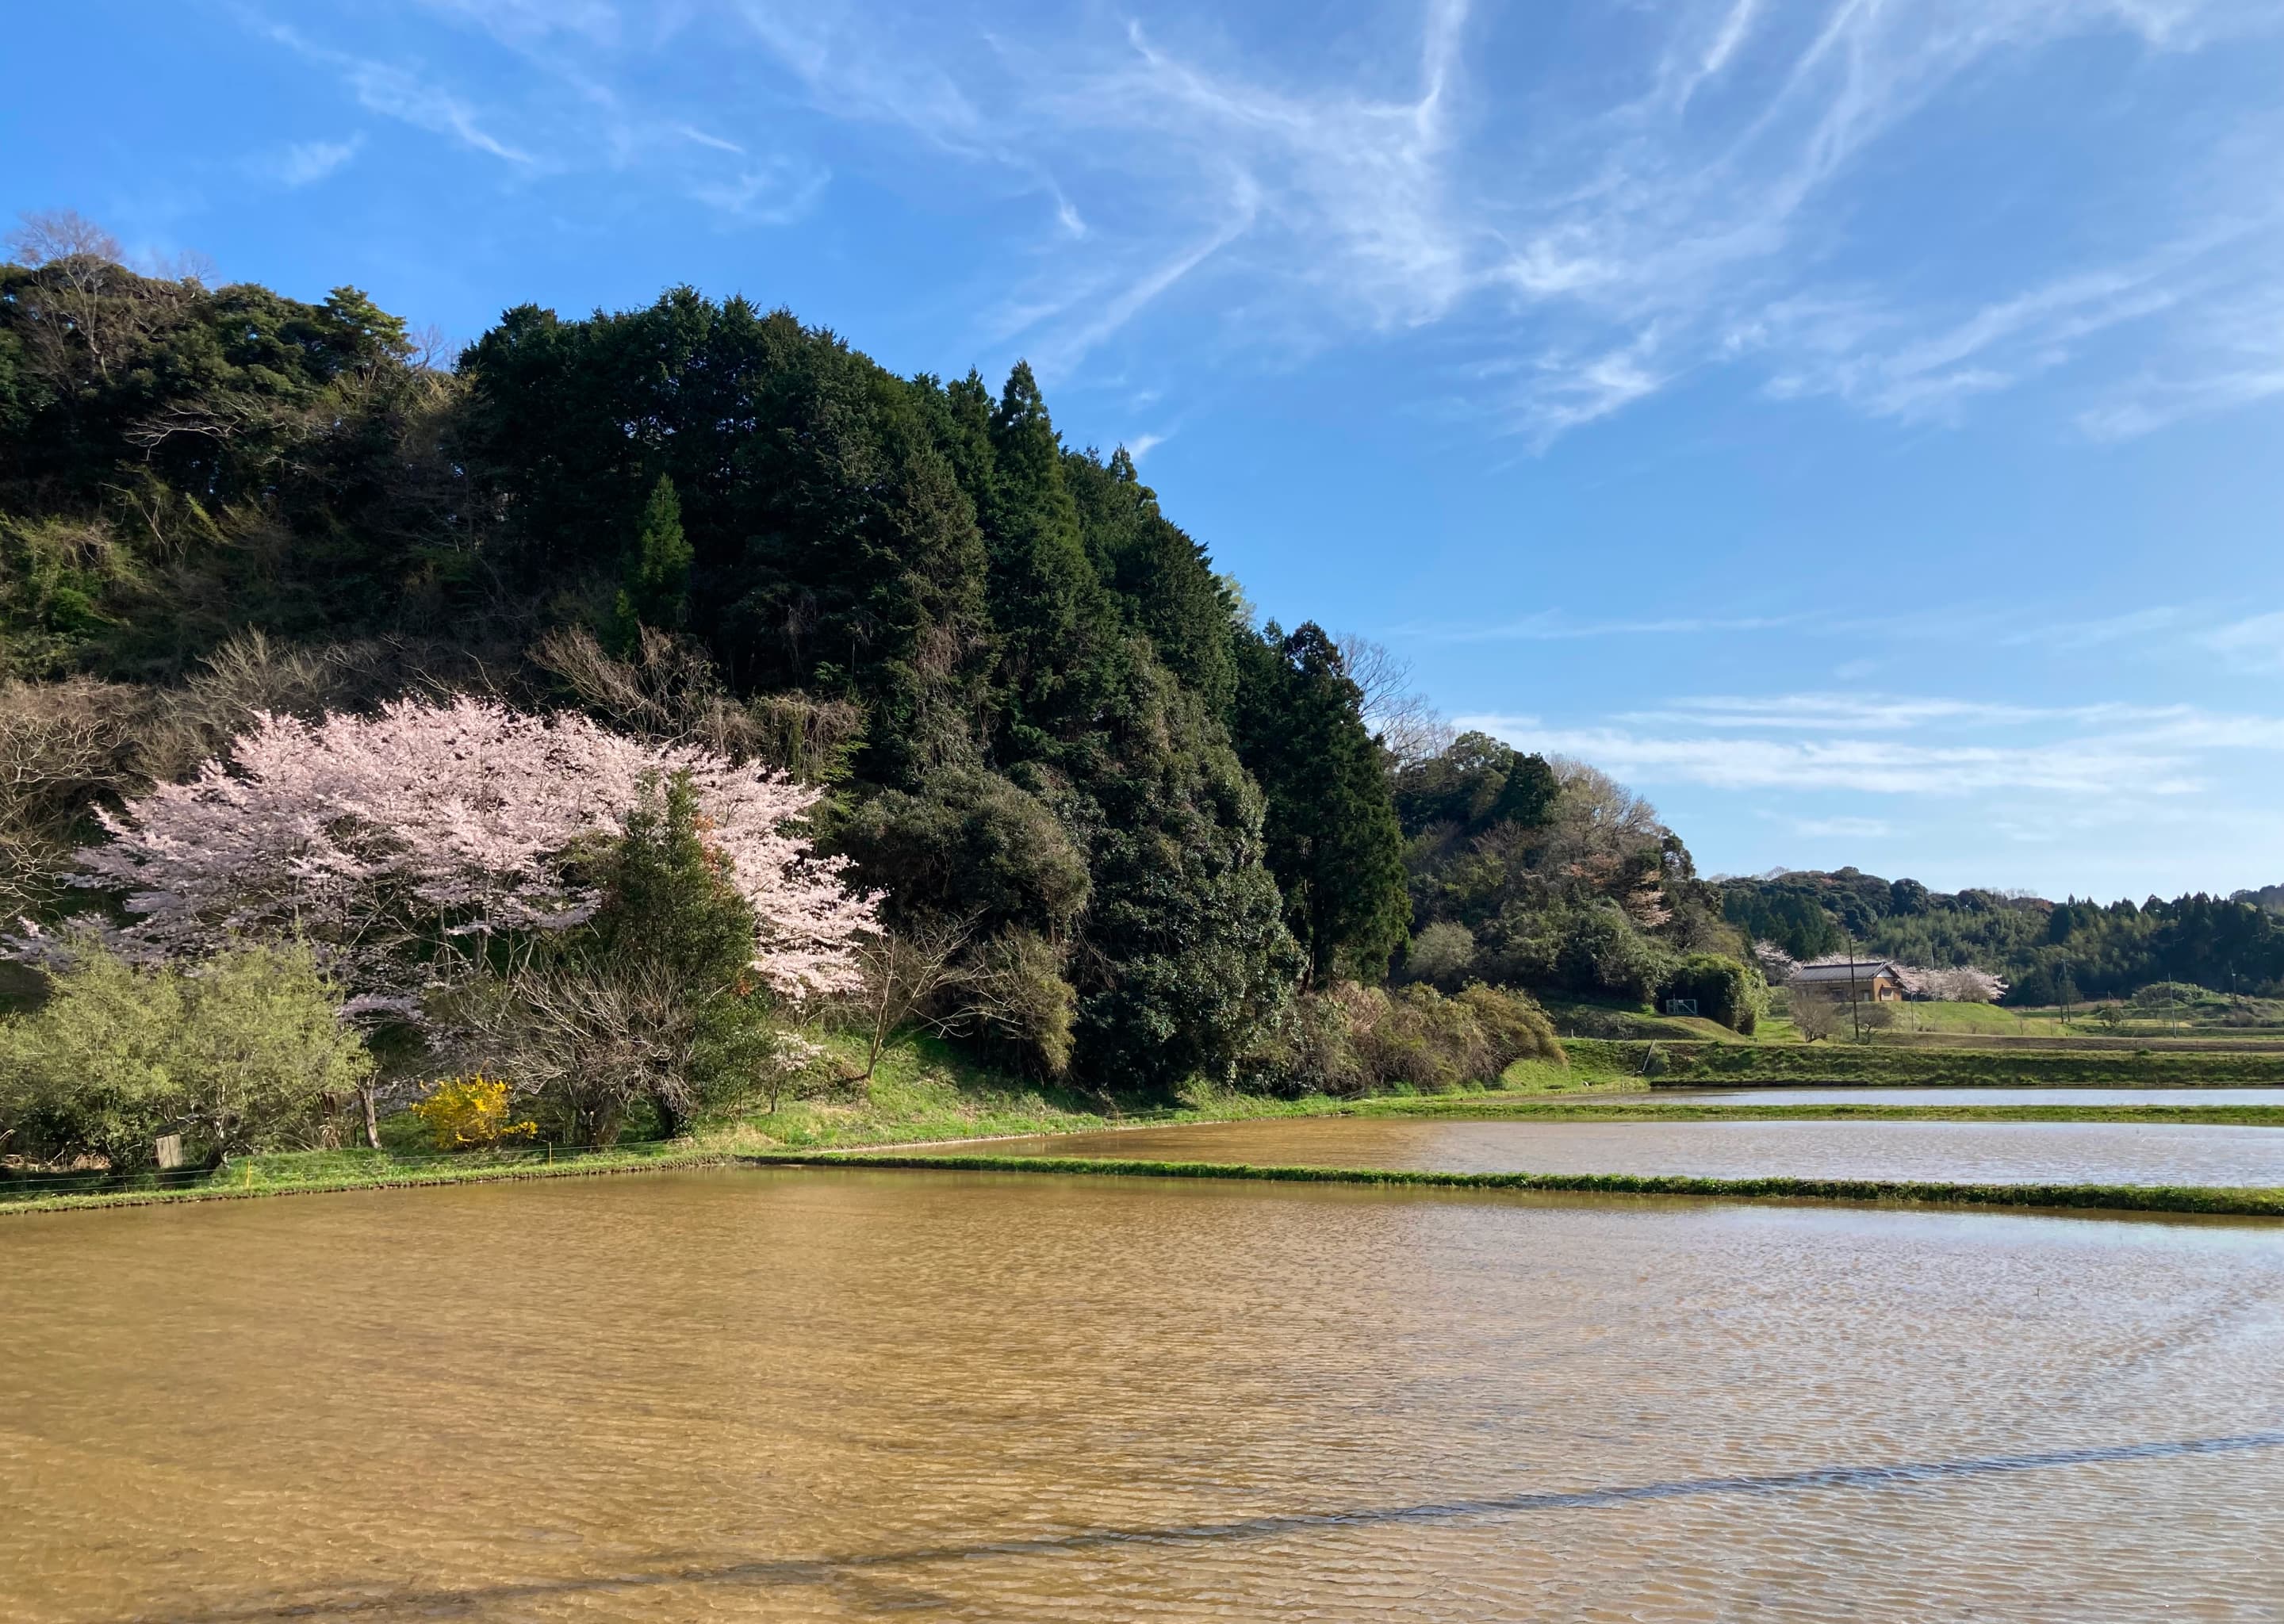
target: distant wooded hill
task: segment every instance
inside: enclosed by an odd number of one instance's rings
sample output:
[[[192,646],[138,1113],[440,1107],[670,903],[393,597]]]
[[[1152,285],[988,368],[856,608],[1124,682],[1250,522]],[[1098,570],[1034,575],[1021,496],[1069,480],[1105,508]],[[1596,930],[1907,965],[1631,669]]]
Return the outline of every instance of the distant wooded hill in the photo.
[[[2202,894],[2103,904],[2073,898],[2059,901],[1976,889],[1939,894],[1912,879],[1888,880],[1849,866],[1832,872],[1803,871],[1719,881],[1724,917],[1754,940],[1772,941],[1801,960],[1855,949],[1916,965],[1976,965],[2009,980],[2008,1003],[2042,1005],[2129,995],[2142,987],[2168,980],[2192,983],[2222,992],[2273,994],[2284,983],[2284,886],[2217,897]]]

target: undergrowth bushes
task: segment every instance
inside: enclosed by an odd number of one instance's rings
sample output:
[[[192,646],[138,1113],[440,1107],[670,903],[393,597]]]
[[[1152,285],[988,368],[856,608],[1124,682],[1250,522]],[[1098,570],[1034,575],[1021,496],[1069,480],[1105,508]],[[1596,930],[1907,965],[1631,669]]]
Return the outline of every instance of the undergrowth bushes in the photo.
[[[314,1148],[339,1144],[373,1074],[373,1059],[358,1036],[339,1024],[340,993],[303,949],[252,948],[224,953],[194,968],[137,966],[89,943],[53,974],[51,995],[36,1011],[0,1022],[0,1152],[41,1163],[100,1159],[119,1171],[149,1167],[160,1136],[181,1135],[190,1159],[206,1160],[256,1149]]]
[[[1421,983],[1395,991],[1344,982],[1300,995],[1285,1021],[1248,1054],[1240,1071],[1248,1086],[1289,1097],[1315,1092],[1353,1097],[1397,1089],[1442,1093],[1467,1083],[1493,1083],[1515,1059],[1533,1058],[1564,1066],[1563,1050],[1543,1011],[1526,995],[1474,982],[1449,997]]]

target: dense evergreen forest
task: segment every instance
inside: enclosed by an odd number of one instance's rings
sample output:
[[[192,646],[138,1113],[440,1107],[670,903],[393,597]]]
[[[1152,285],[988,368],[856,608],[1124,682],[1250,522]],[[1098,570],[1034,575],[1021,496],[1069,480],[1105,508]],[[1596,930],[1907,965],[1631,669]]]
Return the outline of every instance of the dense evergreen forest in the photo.
[[[2061,902],[1984,890],[1937,893],[1908,878],[1892,882],[1847,867],[1833,872],[1804,871],[1722,882],[1723,913],[1740,931],[1802,960],[1855,949],[1922,966],[1975,965],[2008,979],[2008,1003],[2045,1005],[2129,995],[2142,987],[2166,981],[2194,984],[2218,992],[2272,995],[2284,986],[2284,898],[2275,886],[2223,899],[2202,894],[2101,903],[2071,898]]]
[[[59,879],[102,809],[223,749],[256,713],[366,712],[400,693],[475,695],[528,712],[577,710],[619,731],[769,762],[830,789],[812,824],[886,899],[884,918],[922,964],[962,964],[977,1006],[959,1030],[1030,1068],[1163,1088],[1192,1074],[1323,1087],[1349,1062],[1323,1030],[1427,1033],[1473,988],[1478,1027],[1509,1019],[1483,984],[1644,995],[1701,986],[1747,1027],[1761,1005],[1744,941],[1652,809],[1599,773],[1424,723],[1383,727],[1385,656],[1309,623],[1261,622],[1124,454],[1065,445],[1033,375],[901,378],[789,313],[677,288],[645,308],[574,317],[523,305],[456,355],[440,353],[353,287],[309,303],[257,286],[139,274],[82,221],[37,220],[0,275],[0,650],[11,782],[0,791],[1,904],[38,920],[85,904]]]

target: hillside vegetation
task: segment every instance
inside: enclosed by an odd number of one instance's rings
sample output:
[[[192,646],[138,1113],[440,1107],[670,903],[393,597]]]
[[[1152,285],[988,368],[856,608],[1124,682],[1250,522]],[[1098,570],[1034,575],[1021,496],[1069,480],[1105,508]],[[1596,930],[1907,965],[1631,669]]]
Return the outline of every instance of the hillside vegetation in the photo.
[[[0,271],[0,916],[26,922],[8,952],[55,975],[1,983],[0,1157],[132,1162],[170,1128],[208,1159],[364,1137],[417,1099],[453,1143],[585,1142],[771,1118],[770,1140],[1016,1125],[1163,1107],[1201,1089],[1294,1099],[1557,1081],[1575,1059],[1612,1081],[1640,1069],[1556,1038],[1669,1040],[1674,1066],[1717,1072],[1768,1011],[1754,936],[1811,951],[1845,936],[1930,964],[1971,956],[2033,979],[2075,954],[2123,986],[2145,965],[2276,979],[2273,928],[2250,906],[2049,907],[1842,875],[1710,884],[1652,807],[1594,768],[1443,729],[1373,644],[1258,614],[1121,451],[1067,445],[1033,374],[901,377],[788,312],[676,288],[645,308],[573,316],[527,304],[450,354],[349,286],[318,300],[137,271],[85,221],[35,219]],[[355,1019],[354,1041],[313,1072],[286,1039],[334,1010]],[[906,1076],[896,1058],[924,1037],[945,1063]]]
[[[1920,966],[1974,965],[2007,979],[2010,1004],[2072,1008],[2100,1000],[2124,1000],[2171,981],[2185,984],[2166,1014],[2179,1014],[2184,999],[2212,1024],[2273,1024],[2276,1013],[2246,1007],[2249,995],[2284,993],[2284,920],[2276,887],[2222,899],[2203,894],[2100,903],[1974,890],[1938,894],[1910,878],[1889,881],[1847,867],[1833,872],[1800,871],[1721,881],[1722,915],[1738,930],[1803,961],[1847,950]]]
[[[574,316],[520,305],[459,353],[446,353],[349,286],[312,302],[255,285],[140,274],[86,221],[48,215],[18,234],[0,288],[0,913],[39,930],[11,951],[143,1000],[160,984],[103,952],[194,963],[244,931],[315,953],[301,997],[351,1006],[374,1049],[371,1077],[338,1089],[285,1077],[254,1117],[151,1082],[154,1023],[106,1025],[104,1142],[122,1153],[160,1121],[190,1121],[206,1151],[363,1132],[428,1084],[490,1068],[544,1135],[586,1139],[683,1122],[738,1076],[832,1091],[841,1030],[925,1029],[1010,1075],[1141,1101],[1199,1082],[1280,1094],[1451,1088],[1563,1056],[1524,987],[1694,995],[1748,1031],[1762,989],[1678,838],[1601,774],[1386,717],[1404,707],[1381,651],[1257,615],[1120,451],[1066,445],[1033,374],[900,377],[790,313],[676,288],[645,308]],[[93,1155],[93,1096],[30,1014],[22,1064],[0,1087],[13,1149]],[[485,803],[490,846],[455,845],[454,796]],[[321,905],[274,880],[311,863],[331,890]],[[463,734],[529,772],[473,769]],[[747,938],[763,942],[759,980],[727,972]],[[607,1084],[613,1043],[639,1060]]]

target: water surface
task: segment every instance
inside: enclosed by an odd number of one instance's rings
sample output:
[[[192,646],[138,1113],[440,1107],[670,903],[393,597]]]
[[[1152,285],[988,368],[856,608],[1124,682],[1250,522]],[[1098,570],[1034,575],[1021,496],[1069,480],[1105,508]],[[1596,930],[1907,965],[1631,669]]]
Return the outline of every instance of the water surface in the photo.
[[[1775,1176],[1930,1181],[2226,1186],[2284,1186],[2284,1129],[2181,1124],[1895,1121],[1569,1121],[1361,1117],[1276,1119],[1013,1139],[980,1147],[1002,1153],[1336,1167],[1738,1177]]]
[[[1833,1104],[1942,1105],[2265,1106],[2284,1105],[2284,1087],[1787,1087],[1737,1089],[1657,1089],[1654,1097],[1753,1105]]]
[[[0,1229],[0,1618],[50,1624],[120,1620],[1201,1620],[1811,1621],[2274,1620],[2284,1596],[2284,1228],[838,1169],[584,1179],[9,1219]]]

